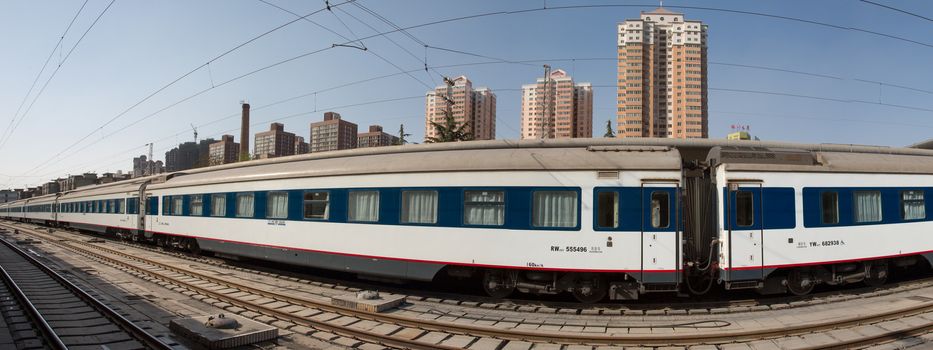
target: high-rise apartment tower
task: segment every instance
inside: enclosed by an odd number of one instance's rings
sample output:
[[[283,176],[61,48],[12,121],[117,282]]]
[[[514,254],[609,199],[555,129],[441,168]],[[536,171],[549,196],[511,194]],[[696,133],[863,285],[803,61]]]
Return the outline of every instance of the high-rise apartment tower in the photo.
[[[630,19],[618,24],[617,136],[622,137],[708,138],[707,62],[707,26],[699,21],[685,21],[683,15],[661,8],[648,12],[642,12],[639,19]]]
[[[465,76],[460,76],[452,80],[453,84],[449,97],[453,103],[450,109],[453,118],[457,125],[469,123],[468,131],[472,133],[475,140],[488,140],[495,139],[496,129],[496,96],[489,88],[481,88],[473,89],[472,82]],[[443,125],[448,108],[446,99],[448,86],[439,86],[434,90],[426,93],[425,108],[425,138],[437,136],[436,130],[431,121]]]
[[[521,139],[562,138],[587,138],[592,137],[593,98],[592,85],[588,83],[574,83],[573,79],[564,70],[558,69],[549,73],[549,79],[539,78],[535,84],[522,85],[521,133]]]

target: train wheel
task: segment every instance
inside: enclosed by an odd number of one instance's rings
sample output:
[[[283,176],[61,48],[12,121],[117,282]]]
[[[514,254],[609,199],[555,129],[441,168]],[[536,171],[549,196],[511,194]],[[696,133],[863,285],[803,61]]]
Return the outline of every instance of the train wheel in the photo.
[[[817,283],[809,270],[801,269],[794,269],[788,272],[786,282],[787,289],[792,295],[801,296],[809,294],[815,287]]]
[[[574,284],[573,295],[579,302],[588,304],[598,302],[604,299],[608,291],[608,286],[604,279],[600,275],[586,274],[578,276]]]
[[[871,287],[878,287],[884,284],[889,274],[888,267],[888,263],[882,261],[878,262],[868,263],[867,270],[867,274],[863,282],[867,285]]]
[[[517,277],[517,273],[509,271],[489,269],[485,271],[483,279],[483,286],[484,290],[490,297],[497,298],[504,298],[512,294],[515,289]]]

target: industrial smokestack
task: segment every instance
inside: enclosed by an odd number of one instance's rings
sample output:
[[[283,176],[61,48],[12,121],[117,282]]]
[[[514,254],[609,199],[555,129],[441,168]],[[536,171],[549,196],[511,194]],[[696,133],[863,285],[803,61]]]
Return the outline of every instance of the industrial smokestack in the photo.
[[[241,102],[242,106],[241,131],[241,138],[239,154],[239,161],[249,160],[249,117],[250,107],[249,103]]]

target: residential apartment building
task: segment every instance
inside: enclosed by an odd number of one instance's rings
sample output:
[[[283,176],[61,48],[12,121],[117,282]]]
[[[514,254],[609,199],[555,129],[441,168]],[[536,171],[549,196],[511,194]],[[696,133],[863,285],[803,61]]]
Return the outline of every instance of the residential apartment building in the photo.
[[[450,98],[454,104],[449,108],[457,125],[463,125],[463,123],[469,123],[468,131],[472,133],[475,140],[488,140],[495,139],[496,127],[496,96],[489,88],[473,88],[472,83],[465,75],[453,79],[453,85],[450,89]],[[426,93],[425,110],[425,139],[437,136],[436,130],[432,123],[433,122],[443,125],[448,106],[445,98],[448,94],[448,86],[444,85]]]
[[[293,133],[285,132],[283,123],[271,123],[270,130],[255,134],[253,159],[261,159],[270,158],[293,155],[295,154],[295,143],[296,135]]]
[[[573,79],[564,70],[558,69],[550,73],[547,81],[543,78],[538,78],[536,84],[527,84],[522,86],[521,121],[521,139],[576,138],[587,138],[592,137],[593,96],[592,84],[588,83],[574,83]]]
[[[223,135],[220,141],[210,144],[209,151],[209,166],[232,163],[238,161],[239,143],[234,142],[234,138],[233,135]]]
[[[618,24],[617,136],[622,137],[708,138],[707,26],[700,21],[685,21],[683,15],[661,8],[648,12],[642,12],[639,19],[630,19]]]
[[[399,137],[384,132],[382,126],[378,125],[370,125],[367,133],[359,133],[358,138],[357,147],[359,148],[388,146],[397,144],[399,140]]]
[[[340,114],[335,112],[325,112],[323,121],[315,122],[310,125],[310,150],[312,153],[335,150],[348,149],[352,149],[357,147],[357,134],[358,126],[354,123],[342,120]]]
[[[299,136],[296,136],[294,146],[294,154],[298,155],[299,154],[305,154],[310,152],[310,147],[309,143],[305,142],[303,137]]]

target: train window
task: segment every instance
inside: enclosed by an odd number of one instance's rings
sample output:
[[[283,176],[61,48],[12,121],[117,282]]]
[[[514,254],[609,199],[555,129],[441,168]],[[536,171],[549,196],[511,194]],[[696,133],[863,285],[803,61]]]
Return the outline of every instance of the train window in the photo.
[[[189,212],[191,216],[203,216],[203,195],[197,194],[199,195],[190,195],[190,201]]]
[[[855,217],[855,222],[859,223],[874,222],[878,222],[882,221],[882,200],[880,191],[854,191]]]
[[[184,207],[183,202],[183,197],[181,196],[173,196],[172,199],[172,210],[171,214],[176,215],[183,215],[183,211]]]
[[[598,227],[607,228],[617,228],[619,223],[618,221],[619,203],[619,196],[617,192],[599,192],[597,196],[597,223]]]
[[[670,226],[670,206],[669,193],[665,192],[653,192],[651,195],[651,224],[653,228],[666,228]]]
[[[736,210],[735,214],[736,220],[736,225],[740,227],[749,227],[754,225],[754,196],[752,192],[748,191],[736,191]]]
[[[536,227],[576,227],[578,216],[577,209],[577,193],[574,191],[533,191],[532,215],[532,224]]]
[[[314,191],[310,192],[305,192],[303,197],[304,213],[304,219],[328,219],[329,213],[329,192],[325,191]]]
[[[222,217],[226,215],[226,196],[223,194],[213,194],[211,197],[211,204],[212,208],[211,213],[212,216],[217,216]]]
[[[348,220],[358,222],[377,222],[379,219],[379,192],[374,190],[368,191],[350,191],[348,198]]]
[[[171,207],[170,203],[171,201],[171,197],[167,196],[163,196],[162,199],[162,215],[170,215],[171,213]]]
[[[432,224],[437,222],[438,191],[426,191],[421,190],[417,191],[402,191],[401,223],[411,223]]]
[[[254,195],[251,193],[240,193],[236,195],[236,217],[253,217],[254,211]]]
[[[288,217],[288,192],[269,192],[267,196],[267,206],[266,217],[276,219],[284,219]]]
[[[822,223],[825,224],[835,224],[839,223],[838,196],[838,192],[823,192],[821,195]]]
[[[925,219],[925,209],[924,192],[917,190],[909,190],[907,191],[901,191],[901,215],[903,220],[916,220]]]
[[[505,191],[464,191],[464,224],[469,225],[501,226],[504,225],[505,207]]]

